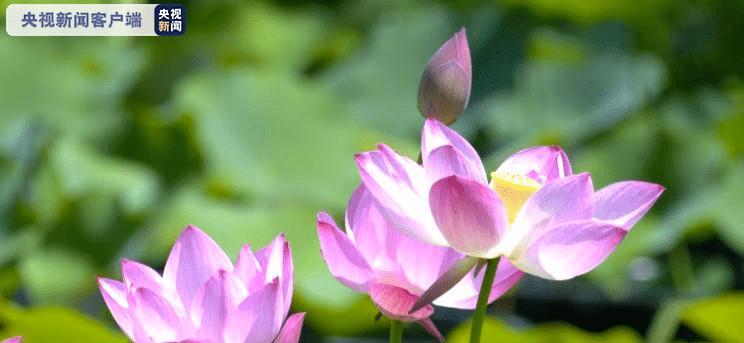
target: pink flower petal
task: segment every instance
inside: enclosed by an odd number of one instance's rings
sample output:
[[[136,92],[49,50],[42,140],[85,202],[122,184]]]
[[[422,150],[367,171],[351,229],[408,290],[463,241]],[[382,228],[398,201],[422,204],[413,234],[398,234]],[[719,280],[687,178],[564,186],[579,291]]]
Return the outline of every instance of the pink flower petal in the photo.
[[[605,221],[610,222],[617,226],[624,228],[626,231],[631,229],[633,225],[645,215],[664,191],[664,187],[660,185],[645,182],[635,181],[625,181],[612,184],[596,192],[594,196],[595,201],[593,217]]]
[[[220,270],[233,271],[233,266],[230,260],[215,242],[206,234],[194,226],[189,225],[181,234],[174,245],[166,263],[163,276],[164,280],[175,286],[187,311],[197,291],[201,288],[203,284]]]
[[[242,300],[246,297],[248,292],[242,282],[234,275],[221,270],[214,276],[208,280],[195,296],[193,305],[191,307],[191,317],[196,326],[197,336],[204,339],[208,338],[212,341],[218,342],[224,340],[226,327],[229,314],[234,311]]]
[[[546,279],[565,280],[589,272],[605,260],[625,236],[626,231],[621,228],[605,222],[589,220],[568,223],[552,229],[541,237],[530,244],[524,254],[513,261],[519,268],[529,273]]]
[[[434,151],[444,146],[449,146],[454,148],[459,154],[460,164],[466,166],[467,173],[473,179],[478,181],[483,180],[483,184],[487,183],[485,169],[479,156],[475,149],[471,146],[469,142],[462,137],[455,131],[435,119],[427,119],[423,128],[421,148],[422,159],[425,169],[434,168],[443,160],[447,160],[441,156],[432,155]]]
[[[563,150],[557,146],[538,146],[522,150],[512,155],[499,166],[496,172],[501,172],[531,177],[536,181],[543,183],[554,179],[572,175],[571,165],[567,156]]]
[[[379,206],[366,188],[361,184],[352,196],[347,209],[347,235],[364,259],[375,272],[377,278],[388,284],[403,288],[414,294],[420,293],[432,283],[444,271],[463,256],[449,248],[436,246],[421,242],[403,235],[389,225],[388,221],[384,219],[379,210]]]
[[[2,342],[3,343],[21,343],[22,341],[22,337],[20,336],[16,336],[7,339]]]
[[[271,342],[278,334],[284,320],[283,306],[283,297],[281,293],[281,286],[278,280],[274,280],[263,288],[249,295],[239,306],[238,310],[234,312],[229,321],[229,330],[225,333],[230,342],[243,342],[245,341],[267,343]]]
[[[450,290],[433,302],[435,305],[453,308],[464,309],[474,309],[476,304],[485,271],[481,270],[476,276],[471,272],[462,280]],[[524,273],[515,267],[505,258],[501,258],[498,266],[490,294],[488,304],[492,303],[512,288],[523,277]]]
[[[374,274],[369,265],[361,255],[354,245],[344,233],[339,230],[336,224],[330,216],[322,212],[318,214],[317,229],[321,247],[321,252],[331,273],[343,284],[359,292],[366,292],[368,289],[368,282],[374,278]]]
[[[97,281],[103,298],[114,319],[123,332],[131,339],[135,340],[134,329],[134,325],[128,311],[130,310],[126,298],[127,291],[125,285],[121,282],[114,280],[103,278],[98,278]]]
[[[500,199],[489,187],[478,182],[456,176],[452,176],[441,179],[432,186],[429,200],[432,213],[439,228],[451,247],[466,255],[485,258],[493,258],[499,253],[495,250],[503,236],[508,224],[506,211]]]
[[[134,316],[137,322],[136,326],[142,330],[148,337],[157,342],[177,341],[192,337],[193,331],[189,319],[185,318],[185,314],[179,312],[166,300],[154,292],[146,288],[138,288],[132,293],[128,294],[128,302],[132,307]]]
[[[395,320],[410,322],[417,321],[430,316],[433,312],[433,307],[428,305],[418,310],[411,314],[408,313],[418,298],[418,297],[412,294],[405,289],[389,285],[376,283],[370,286],[370,296],[383,315]]]
[[[474,168],[472,163],[467,160],[463,154],[456,150],[456,148],[450,145],[445,145],[434,149],[429,155],[425,167],[426,175],[429,181],[433,183],[447,176],[456,175],[479,182],[483,184],[488,184],[482,165],[478,164],[479,168]]]
[[[455,265],[459,260],[463,258],[463,255],[450,248],[436,246],[428,244],[406,237],[401,237],[396,250],[397,262],[399,268],[406,281],[399,284],[406,284],[412,286],[407,287],[412,293],[419,294],[428,288],[445,272]]]
[[[427,205],[428,185],[423,168],[411,160],[398,155],[386,146],[381,144],[379,150],[356,155],[356,160],[361,178],[364,184],[380,205],[384,215],[396,229],[407,235],[426,242],[438,245],[446,245],[446,242],[436,227]]]
[[[362,256],[369,264],[371,269],[393,271],[399,266],[395,253],[400,241],[405,238],[411,240],[395,230],[384,217],[380,205],[362,183],[353,193],[347,206],[346,219],[347,235]]]
[[[300,338],[302,328],[305,315],[305,313],[296,313],[287,318],[279,334],[274,342],[277,343],[298,343]]]
[[[586,173],[561,178],[549,182],[530,197],[518,213],[513,223],[510,227],[503,248],[504,252],[508,254],[521,254],[531,242],[539,238],[548,230],[565,222],[590,219],[593,206],[593,189],[591,177]]]
[[[171,303],[180,308],[181,303],[180,299],[175,292],[172,285],[167,285],[158,273],[146,265],[126,259],[122,259],[121,263],[123,282],[127,289],[147,288],[153,291],[163,297]]]
[[[237,264],[236,262],[234,272],[250,290],[256,283],[257,287],[263,287],[264,283],[263,276],[263,270],[255,256],[251,250],[250,246],[246,244],[242,247],[238,257]]]
[[[293,290],[293,267],[290,247],[283,234],[280,234],[267,246],[259,250],[256,254],[256,259],[262,267],[264,275],[264,279],[266,283],[271,282],[275,279],[278,279],[282,290],[284,309],[284,315],[288,313],[291,301]]]

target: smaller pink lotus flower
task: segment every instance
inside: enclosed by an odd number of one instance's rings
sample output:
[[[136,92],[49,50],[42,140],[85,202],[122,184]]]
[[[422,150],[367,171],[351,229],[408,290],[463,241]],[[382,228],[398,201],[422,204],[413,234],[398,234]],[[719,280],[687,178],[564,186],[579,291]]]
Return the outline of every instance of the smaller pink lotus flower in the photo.
[[[434,336],[441,340],[441,335],[429,318],[434,308],[429,305],[409,314],[410,309],[424,291],[447,270],[464,260],[464,256],[451,249],[427,244],[405,236],[393,229],[382,215],[380,206],[366,187],[362,185],[351,195],[346,214],[346,232],[341,231],[333,219],[327,213],[319,212],[317,227],[322,253],[330,271],[341,283],[356,291],[369,294],[372,300],[384,315],[395,320],[418,323]],[[474,309],[483,275],[470,274],[433,303],[442,306],[465,309]],[[489,300],[493,302],[513,286],[524,275],[504,260],[499,267]]]
[[[427,118],[435,118],[448,125],[456,121],[467,105],[470,97],[472,76],[470,54],[465,30],[463,27],[438,49],[427,65],[420,82],[418,98],[418,107],[423,116]]]
[[[293,314],[285,321],[290,306],[293,289],[293,267],[289,245],[281,235],[254,255],[248,245],[243,246],[235,265],[209,236],[194,226],[188,226],[181,234],[174,245],[167,260],[162,277],[148,266],[129,260],[122,260],[122,282],[99,277],[98,282],[103,298],[119,327],[136,343],[175,342],[204,343],[233,343],[256,342],[297,343],[299,339],[304,313]]]
[[[16,336],[7,339],[1,342],[2,343],[21,343],[22,341],[22,337],[20,336]]]
[[[634,225],[652,206],[665,189],[659,185],[637,181],[625,181],[612,184],[595,192],[589,173],[573,175],[568,158],[559,147],[547,146],[528,148],[511,156],[492,174],[490,184],[478,154],[466,140],[437,120],[427,119],[423,130],[422,145],[422,166],[381,144],[378,150],[357,155],[356,159],[364,185],[381,205],[383,215],[401,232],[425,242],[448,247],[466,255],[483,259],[492,259],[503,256],[521,270],[546,279],[564,280],[589,272],[606,259]]]

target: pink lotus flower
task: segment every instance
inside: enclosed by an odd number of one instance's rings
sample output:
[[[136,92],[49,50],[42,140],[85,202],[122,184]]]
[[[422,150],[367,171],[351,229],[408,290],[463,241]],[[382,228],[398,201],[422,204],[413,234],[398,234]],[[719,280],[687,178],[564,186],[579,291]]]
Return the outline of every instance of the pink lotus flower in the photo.
[[[7,339],[1,342],[2,343],[21,343],[22,341],[22,337],[20,336],[16,336]]]
[[[410,314],[409,310],[425,290],[446,271],[463,259],[463,255],[451,249],[427,244],[405,236],[392,229],[381,213],[381,208],[370,192],[362,184],[351,196],[346,214],[346,232],[341,231],[329,215],[322,212],[318,214],[318,232],[322,253],[331,273],[343,284],[359,292],[368,293],[375,304],[385,316],[398,321],[418,322],[434,336],[442,340],[441,335],[429,318],[433,311],[432,305],[426,306]],[[483,273],[475,277],[471,274],[434,302],[438,305],[466,309],[474,309]],[[489,300],[492,302],[513,286],[524,275],[504,260],[499,267]]]
[[[466,108],[470,96],[472,76],[470,54],[465,29],[463,28],[441,46],[428,63],[420,81],[418,100],[419,110],[424,117],[437,119],[447,124],[454,122]]]
[[[381,205],[381,211],[399,231],[422,241],[452,248],[466,255],[486,259],[504,256],[520,270],[548,279],[568,279],[592,270],[610,254],[636,222],[647,212],[664,190],[662,186],[638,181],[625,181],[609,185],[595,193],[589,173],[573,175],[568,158],[559,147],[544,146],[525,149],[509,157],[491,176],[490,186],[480,158],[471,145],[455,132],[436,120],[427,119],[423,131],[421,154],[424,166],[397,154],[387,146],[380,144],[378,150],[357,155],[356,159],[364,185]]]
[[[113,317],[122,330],[135,342],[174,342],[207,343],[259,342],[296,343],[299,339],[304,313],[294,314],[284,321],[289,309],[293,290],[293,267],[289,245],[281,235],[254,255],[246,244],[242,249],[235,265],[209,236],[194,226],[188,226],[178,238],[169,255],[162,277],[151,268],[133,261],[122,260],[123,282],[102,278],[97,279],[104,299]]]

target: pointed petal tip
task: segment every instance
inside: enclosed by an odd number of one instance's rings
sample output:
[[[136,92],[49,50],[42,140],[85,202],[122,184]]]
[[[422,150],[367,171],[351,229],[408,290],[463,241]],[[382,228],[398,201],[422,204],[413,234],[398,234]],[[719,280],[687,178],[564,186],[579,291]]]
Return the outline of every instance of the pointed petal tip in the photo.
[[[211,239],[205,232],[196,226],[192,224],[188,224],[182,231],[178,238],[177,237],[176,243],[184,239],[194,238],[200,239],[205,237]]]
[[[318,235],[327,230],[331,230],[335,229],[340,231],[341,230],[338,225],[335,221],[332,216],[327,213],[323,212],[319,212],[317,216],[317,220],[316,224]]]
[[[319,223],[317,229],[321,255],[327,266],[331,274],[339,281],[346,286],[359,292],[368,292],[368,282],[374,277],[374,273],[369,265],[357,248],[350,240],[346,233],[342,231],[333,223]]]
[[[300,313],[296,313],[288,317],[284,323],[274,343],[295,343],[299,342],[300,337],[305,316],[304,312]]]
[[[280,244],[285,246],[285,249],[288,242],[288,241],[284,232],[280,232],[273,240],[273,243]]]
[[[103,277],[97,276],[96,279],[97,284],[102,292],[104,292],[107,284],[123,284],[120,281]]]
[[[196,232],[199,233],[203,233],[203,231],[193,224],[186,224],[188,225],[184,228],[183,233],[187,233],[185,232],[192,233]]]
[[[653,183],[649,183],[652,185],[657,189],[658,195],[659,196],[666,191],[666,187],[660,184]]]
[[[103,291],[103,287],[104,287],[103,283],[107,282],[107,280],[111,280],[100,276],[95,276],[96,282],[100,290]]]
[[[642,183],[649,185],[648,186],[653,189],[656,194],[653,198],[654,202],[666,191],[666,187],[660,184],[648,182],[640,181],[637,182]]]
[[[550,145],[548,146],[547,146],[551,151],[555,153],[560,153],[565,151],[559,146],[557,145]]]
[[[572,180],[576,180],[576,182],[582,185],[587,185],[592,187],[593,189],[593,181],[590,173],[588,172],[582,172],[582,173],[571,175],[573,176],[568,176],[563,179],[566,180],[564,179]]]
[[[274,277],[274,278],[263,286],[268,287],[278,288],[280,285],[280,278],[278,277]],[[273,289],[272,290],[273,292]]]
[[[356,164],[360,170],[360,172],[364,172],[365,164],[371,160],[371,154],[375,153],[375,151],[367,151],[363,152],[354,154],[354,160]]]
[[[333,221],[332,217],[326,212],[325,211],[321,211],[317,213],[316,218],[317,222],[320,223],[329,223]]]
[[[451,43],[455,43],[455,48],[461,51],[466,50],[469,55],[469,51],[466,27],[462,26],[459,30],[455,32],[449,40],[442,45],[442,47],[448,46]],[[461,58],[464,56],[457,56]]]
[[[121,281],[104,277],[98,276],[96,276],[96,281],[99,286],[105,283],[121,283]]]
[[[457,42],[458,46],[457,47],[460,52],[467,54],[468,59],[467,63],[469,64],[470,63],[469,58],[469,44],[467,36],[466,28],[462,27],[455,35],[456,38],[457,36]],[[463,57],[460,58],[464,58],[464,55]]]
[[[445,338],[444,337],[433,322],[430,317],[429,317],[422,319],[417,322],[420,326],[439,342],[444,342]]]
[[[379,152],[386,154],[388,154],[392,153],[396,154],[394,150],[391,147],[384,143],[379,143],[375,146],[377,147]]]
[[[631,180],[617,182],[604,187],[595,193],[594,197],[595,201],[593,216],[598,219],[611,222],[628,230],[629,230],[647,213],[661,196],[665,189],[662,185],[648,182]]]

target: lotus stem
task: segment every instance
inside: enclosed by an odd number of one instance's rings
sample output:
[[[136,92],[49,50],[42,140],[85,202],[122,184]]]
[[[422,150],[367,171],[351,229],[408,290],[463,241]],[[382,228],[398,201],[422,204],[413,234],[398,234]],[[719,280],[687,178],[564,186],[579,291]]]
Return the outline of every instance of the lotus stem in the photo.
[[[486,268],[478,298],[472,322],[470,339],[470,343],[480,343],[483,323],[493,282],[495,277],[496,269],[500,258],[495,258],[487,260]]]

